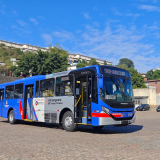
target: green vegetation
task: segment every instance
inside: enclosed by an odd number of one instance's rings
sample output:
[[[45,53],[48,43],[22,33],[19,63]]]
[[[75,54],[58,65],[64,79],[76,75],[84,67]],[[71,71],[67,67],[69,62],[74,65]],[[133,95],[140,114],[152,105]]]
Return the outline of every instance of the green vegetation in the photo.
[[[149,70],[146,74],[147,79],[149,80],[153,80],[153,76],[154,72],[153,70]]]
[[[99,64],[94,58],[90,58],[92,59],[88,62],[90,63],[86,62],[88,61],[82,60],[83,61],[79,60],[80,63],[77,64],[77,68],[80,68],[93,65],[99,65]]]
[[[6,44],[1,43],[0,46],[0,60],[1,64],[3,61],[5,64],[4,66],[0,66],[0,73],[5,74],[7,74],[8,76],[9,70],[11,70],[11,69],[13,65],[10,59],[13,58],[18,58],[22,55],[24,54],[20,49],[12,47],[8,47],[4,45]]]
[[[132,80],[132,84],[134,89],[137,88],[146,88],[146,87],[143,76],[139,73],[138,72],[134,67],[134,65],[133,61],[130,61],[132,60],[126,58],[122,58],[121,60],[120,58],[118,65],[115,67],[119,67],[127,70],[131,73]]]
[[[121,66],[122,65],[126,65],[128,69],[129,68],[134,68],[134,64],[132,60],[126,58],[122,58],[121,60],[120,58],[118,65]]]
[[[50,48],[52,47],[50,47],[48,51],[44,52],[40,50],[35,53],[29,52],[28,54],[24,54],[18,58],[21,60],[17,63],[18,65],[16,69],[14,67],[14,74],[17,76],[19,76],[21,72],[23,72],[23,76],[26,77],[30,75],[30,74],[39,75],[44,75],[57,72],[63,71],[67,70],[68,60],[68,51],[66,51],[59,47]]]

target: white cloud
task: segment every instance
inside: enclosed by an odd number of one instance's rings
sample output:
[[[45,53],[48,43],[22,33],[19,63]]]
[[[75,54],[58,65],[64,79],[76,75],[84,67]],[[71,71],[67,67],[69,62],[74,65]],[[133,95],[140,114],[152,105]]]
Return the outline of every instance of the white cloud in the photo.
[[[4,2],[0,2],[0,13],[5,14],[6,13],[5,10],[6,6],[2,3]]]
[[[121,14],[116,8],[112,8],[112,12],[113,11],[115,15],[122,16],[122,12]]]
[[[15,15],[18,15],[18,13],[14,10],[11,12]]]
[[[150,44],[146,44],[141,42],[145,37],[145,32],[143,33],[137,32],[136,26],[132,26],[129,30],[128,28],[127,30],[125,26],[118,25],[116,30],[112,30],[110,26],[108,24],[104,30],[95,29],[88,25],[87,27],[87,31],[82,33],[80,37],[79,38],[80,43],[75,43],[75,46],[73,47],[74,53],[81,52],[89,56],[113,62],[114,65],[118,63],[119,59],[124,58],[128,58],[132,60],[135,64],[135,68],[139,71],[141,72],[145,72],[155,66],[155,63],[159,64],[157,58],[160,58],[160,56],[157,57],[153,56],[154,50],[154,45]]]
[[[44,40],[47,46],[48,45],[51,43],[52,43],[52,36],[49,34],[42,34],[41,36]]]
[[[29,35],[27,34],[31,34],[31,32],[29,30],[22,28],[15,26],[17,25],[12,25],[11,28],[13,29],[21,36],[24,34]]]
[[[89,13],[85,12],[82,13],[85,18],[87,19],[91,19],[91,16],[90,18]]]
[[[17,21],[20,25],[24,27],[25,26],[28,24],[26,23],[25,22],[21,20],[17,20]]]
[[[134,17],[135,18],[140,16],[140,14],[135,14],[129,13],[125,15],[127,16]]]
[[[30,21],[35,25],[39,24],[38,23],[38,21],[34,18],[30,18]]]
[[[138,8],[143,10],[152,11],[156,11],[160,12],[160,8],[156,6],[150,5],[139,5]]]
[[[47,43],[48,44],[52,42],[52,39],[56,37],[56,41],[60,41],[60,45],[69,50],[70,50],[70,53],[80,53],[88,56],[97,58],[112,62],[113,62],[114,65],[118,64],[120,58],[128,58],[132,60],[135,64],[135,68],[140,72],[144,73],[153,68],[154,68],[159,65],[160,54],[159,53],[155,54],[155,49],[153,44],[152,43],[148,44],[142,41],[146,38],[146,34],[148,30],[148,27],[145,31],[145,29],[140,32],[139,33],[136,27],[137,26],[132,26],[128,29],[127,30],[126,26],[118,25],[116,26],[117,28],[113,30],[111,27],[112,25],[111,23],[107,23],[105,29],[101,30],[89,25],[86,25],[86,30],[75,32],[75,34],[65,31],[55,31],[51,33],[53,34],[43,34],[42,37]],[[68,44],[69,40],[72,44],[72,48],[68,48]],[[155,32],[155,36],[159,37],[159,34]],[[153,24],[156,25],[156,23]]]
[[[55,30],[52,34],[52,36],[56,37],[60,39],[62,40],[60,41],[70,40],[74,39],[74,35],[72,33],[65,31],[60,31],[62,32],[56,31]]]
[[[45,17],[41,16],[38,16],[39,19],[43,19],[44,21]]]

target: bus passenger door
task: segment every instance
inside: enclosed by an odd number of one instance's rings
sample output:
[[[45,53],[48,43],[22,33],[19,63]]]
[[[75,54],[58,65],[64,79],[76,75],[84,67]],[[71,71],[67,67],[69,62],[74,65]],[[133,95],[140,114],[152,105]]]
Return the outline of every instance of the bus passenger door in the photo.
[[[23,119],[26,119],[33,120],[33,96],[34,88],[34,84],[30,84],[32,85],[26,85],[25,88],[24,104],[24,108],[23,113],[24,111],[23,115]]]
[[[91,76],[88,76],[87,74],[87,76],[75,78],[75,104],[74,111],[75,123],[77,123],[90,124],[91,122]]]
[[[4,93],[4,89],[0,89],[0,118],[2,115],[2,111],[3,105]]]

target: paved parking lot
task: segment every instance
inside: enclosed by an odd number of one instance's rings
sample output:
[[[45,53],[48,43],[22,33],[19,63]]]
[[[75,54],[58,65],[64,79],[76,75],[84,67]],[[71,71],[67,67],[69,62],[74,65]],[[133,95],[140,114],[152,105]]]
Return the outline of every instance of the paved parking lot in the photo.
[[[89,126],[80,126],[76,132],[67,132],[63,130],[59,129],[57,125],[48,125],[40,123],[32,123],[26,122],[23,124],[10,125],[6,119],[0,118],[0,159],[4,160],[4,159],[8,160],[35,159],[37,160],[42,159],[97,159],[105,159],[109,158],[117,160],[125,159],[128,160],[132,159],[136,160],[149,159],[160,159],[160,112],[158,113],[154,111],[138,111],[137,116],[136,123],[133,124],[126,127],[122,127],[118,128],[113,126],[106,126],[103,130],[99,131],[94,130]]]

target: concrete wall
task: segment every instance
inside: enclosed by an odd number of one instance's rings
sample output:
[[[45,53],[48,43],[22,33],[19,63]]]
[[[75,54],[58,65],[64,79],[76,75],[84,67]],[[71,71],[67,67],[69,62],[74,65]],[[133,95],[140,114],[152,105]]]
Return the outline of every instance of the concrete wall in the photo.
[[[156,87],[152,86],[149,86],[149,104],[152,105],[156,105]]]
[[[145,102],[146,102],[151,105],[156,105],[156,87],[152,86],[147,87],[149,88],[144,88],[134,89],[133,88],[134,96],[137,100],[138,97],[145,100]]]

